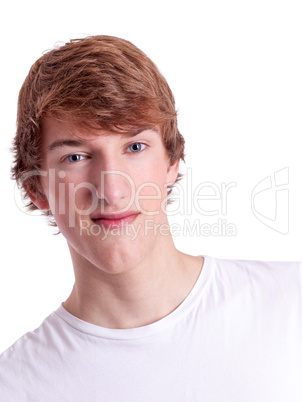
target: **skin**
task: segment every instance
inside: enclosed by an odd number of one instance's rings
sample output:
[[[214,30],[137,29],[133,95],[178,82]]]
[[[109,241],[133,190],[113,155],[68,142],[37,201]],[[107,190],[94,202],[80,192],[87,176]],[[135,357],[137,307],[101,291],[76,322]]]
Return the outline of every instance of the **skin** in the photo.
[[[167,195],[166,185],[174,183],[178,173],[179,160],[171,166],[158,129],[146,129],[133,136],[114,133],[98,130],[92,134],[83,129],[76,129],[49,117],[42,122],[42,170],[48,174],[42,177],[42,184],[46,198],[40,199],[32,195],[31,200],[41,209],[51,209],[60,230],[68,244],[75,272],[75,283],[70,295],[63,305],[68,312],[85,321],[108,328],[134,328],[150,324],[166,316],[178,307],[191,291],[201,271],[204,258],[187,255],[176,249],[171,235],[168,229],[168,222],[165,210],[165,202]],[[99,220],[92,219],[101,214],[115,214],[121,212],[133,214],[134,218],[130,223],[123,221],[106,229]],[[66,144],[55,147],[54,143],[61,141],[77,140],[77,144]],[[84,221],[85,227],[94,228],[93,234],[90,230],[82,230]],[[122,172],[108,174],[101,177],[101,172]]]

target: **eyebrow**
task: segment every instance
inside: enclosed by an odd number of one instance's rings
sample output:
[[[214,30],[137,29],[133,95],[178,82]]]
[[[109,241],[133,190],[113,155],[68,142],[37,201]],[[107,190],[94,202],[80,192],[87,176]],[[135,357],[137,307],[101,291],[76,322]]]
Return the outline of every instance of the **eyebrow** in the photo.
[[[83,145],[84,143],[84,141],[76,140],[56,140],[47,147],[48,151],[50,152],[56,149],[57,148],[67,146],[73,147],[77,147]]]
[[[58,148],[67,146],[72,147],[79,147],[88,142],[85,141],[68,139],[62,140],[57,140],[52,143],[48,145],[47,150],[50,152]],[[158,130],[154,127],[145,127],[136,130],[134,131],[135,132],[122,134],[123,137],[134,137],[138,135],[142,132],[146,130],[151,130],[157,133],[158,133]]]
[[[122,135],[125,137],[133,137],[139,134],[144,131],[148,130],[153,131],[157,133],[158,133],[158,131],[156,127],[142,127],[144,128],[140,128],[136,130],[131,133],[126,133]]]

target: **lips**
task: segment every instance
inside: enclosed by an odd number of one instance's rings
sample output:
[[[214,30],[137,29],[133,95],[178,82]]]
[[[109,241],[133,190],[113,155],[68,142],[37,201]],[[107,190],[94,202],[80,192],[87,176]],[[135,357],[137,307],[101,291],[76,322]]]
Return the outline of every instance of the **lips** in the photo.
[[[139,212],[135,211],[126,211],[128,212],[117,214],[94,214],[93,218],[92,216],[91,219],[92,219],[94,223],[104,226],[106,228],[111,228],[113,229],[122,227],[133,222],[139,214]]]

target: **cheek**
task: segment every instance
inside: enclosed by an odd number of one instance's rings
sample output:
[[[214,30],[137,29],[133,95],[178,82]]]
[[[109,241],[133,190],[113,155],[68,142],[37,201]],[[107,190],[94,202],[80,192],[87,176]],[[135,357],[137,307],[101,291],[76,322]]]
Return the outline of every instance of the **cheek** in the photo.
[[[135,171],[133,172],[132,177],[133,177],[137,187],[144,184],[150,184],[149,189],[156,186],[161,188],[168,181],[167,168],[166,164],[164,164],[162,160],[157,160],[159,161],[154,161],[146,166],[142,167],[139,172]]]
[[[97,207],[98,202],[96,189],[94,185],[86,181],[71,182],[70,180],[66,180],[66,177],[62,178],[60,175],[56,175],[45,183],[45,187],[51,210],[56,219],[62,220],[67,217],[75,217],[76,214],[91,214]]]
[[[135,196],[136,204],[137,209],[141,210],[145,214],[154,216],[158,215],[162,212],[165,212],[166,201],[167,197],[167,189],[166,185],[167,177],[165,173],[164,168],[154,168],[152,171],[148,170],[142,175],[140,180],[136,180],[136,192]]]
[[[89,215],[96,210],[98,205],[97,190],[93,184],[87,182],[83,182],[76,185],[73,183],[68,183],[68,191],[66,191],[66,201],[65,203],[68,207],[69,213],[73,212],[76,214],[85,215]]]

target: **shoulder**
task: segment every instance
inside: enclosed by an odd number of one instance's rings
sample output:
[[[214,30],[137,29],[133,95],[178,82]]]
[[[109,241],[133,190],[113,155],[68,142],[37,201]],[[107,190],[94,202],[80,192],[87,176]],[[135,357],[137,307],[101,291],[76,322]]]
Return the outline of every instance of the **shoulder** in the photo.
[[[212,280],[212,289],[216,288],[227,293],[241,293],[257,295],[267,298],[278,298],[278,300],[297,298],[302,301],[302,262],[275,261],[242,260],[230,259],[226,259],[209,257],[207,262]]]
[[[293,277],[300,278],[302,271],[302,262],[282,261],[266,261],[254,260],[232,259],[226,259],[210,257],[210,262],[213,268],[221,273],[247,276],[245,275],[266,276],[274,276]]]
[[[49,365],[49,361],[50,353],[55,356],[53,352],[56,345],[56,340],[59,324],[59,319],[54,312],[48,316],[38,328],[25,334],[20,338],[11,346],[0,355],[0,385],[1,393],[7,398],[3,400],[27,400],[23,394],[25,387],[22,385],[31,383],[32,379],[39,377],[40,373]]]

